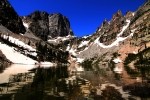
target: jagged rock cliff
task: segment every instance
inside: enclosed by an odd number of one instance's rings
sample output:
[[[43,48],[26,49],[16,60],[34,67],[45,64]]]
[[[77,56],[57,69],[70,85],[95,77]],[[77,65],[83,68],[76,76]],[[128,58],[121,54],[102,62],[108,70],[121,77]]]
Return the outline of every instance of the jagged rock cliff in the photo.
[[[47,40],[47,39],[52,37],[53,38],[58,36],[62,36],[62,37],[70,35],[73,35],[73,33],[70,27],[70,23],[68,19],[64,16],[63,15],[58,13],[59,14],[49,14],[45,12],[44,12],[37,11],[25,17],[22,17],[22,19],[27,28],[31,30],[31,32],[32,32],[37,36],[43,39],[43,40]]]
[[[147,2],[140,7],[137,11],[133,12],[130,11],[128,12],[124,15],[119,11],[115,14],[113,16],[111,20],[109,21],[105,20],[95,33],[93,35],[80,38],[81,39],[76,39],[69,44],[68,45],[67,50],[72,54],[80,58],[82,58],[86,60],[89,59],[93,58],[99,62],[100,62],[101,57],[103,57],[103,61],[109,63],[111,60],[113,56],[113,53],[118,53],[122,56],[120,56],[122,59],[123,60],[126,58],[129,53],[136,53],[143,50],[146,44],[146,47],[149,47],[149,38],[150,28],[149,30],[150,24],[150,20],[149,22],[150,16],[150,5],[149,7],[150,1],[148,0]]]
[[[119,33],[121,33],[122,30],[125,25],[129,24],[129,22],[133,16],[133,13],[131,12],[126,12],[128,13],[124,16],[123,16],[121,11],[120,10],[115,14],[113,15],[112,20],[108,22],[107,20],[104,21],[96,33],[96,37],[98,34],[100,37],[99,41],[104,44],[107,45],[111,44],[115,39]]]
[[[25,33],[25,28],[24,27],[21,19],[17,14],[10,4],[7,0],[0,0],[0,24],[1,24],[6,27],[11,31],[18,34],[21,33]]]
[[[4,59],[0,59],[0,62],[9,61],[13,63],[26,64],[33,64],[38,63],[42,61],[46,61],[53,65],[55,62],[60,63],[68,63],[68,52],[64,51],[63,51],[58,47],[60,46],[55,46],[51,44],[47,43],[47,41],[42,41],[45,40],[46,40],[49,35],[50,37],[50,33],[49,27],[52,26],[59,32],[63,32],[59,34],[54,34],[57,36],[62,35],[60,36],[65,36],[70,34],[68,28],[70,28],[70,26],[69,22],[66,18],[59,14],[59,16],[62,16],[62,18],[57,17],[58,21],[52,23],[57,23],[53,25],[50,25],[49,23],[49,19],[50,15],[48,13],[44,12],[36,12],[31,15],[27,17],[24,17],[23,20],[25,22],[22,22],[22,20],[17,14],[7,0],[1,0],[0,3],[0,52],[1,58],[7,57],[6,58],[9,60]],[[26,33],[24,32],[29,31],[29,35],[31,30],[34,34],[33,37],[34,35],[38,36],[43,39],[44,40],[39,39],[36,39],[26,35],[28,34],[19,34],[20,33]],[[53,20],[54,22],[55,18],[54,18],[50,20],[52,21]],[[31,24],[28,26],[27,22]],[[63,31],[69,33],[65,33],[64,35]],[[14,57],[17,57],[15,60]],[[57,25],[59,26],[54,26]],[[14,33],[19,33],[17,34]],[[26,26],[26,30],[25,28]]]

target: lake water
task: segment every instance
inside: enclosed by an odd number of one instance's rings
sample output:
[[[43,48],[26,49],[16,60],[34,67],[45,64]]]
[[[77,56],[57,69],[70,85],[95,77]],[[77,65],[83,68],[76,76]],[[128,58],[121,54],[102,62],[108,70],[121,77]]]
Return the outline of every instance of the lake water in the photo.
[[[68,66],[63,66],[47,67],[45,68],[40,66],[28,65],[21,65],[13,64],[15,65],[11,65],[4,70],[0,72],[0,100],[104,100],[108,98],[107,100],[111,100],[112,97],[115,97],[112,100],[128,100],[129,97],[136,100],[140,100],[140,98],[139,97],[131,96],[128,91],[124,91],[122,87],[122,80],[120,76],[115,74],[109,69],[108,68],[96,69],[96,70],[92,68],[84,67],[84,70],[76,70],[68,71]]]

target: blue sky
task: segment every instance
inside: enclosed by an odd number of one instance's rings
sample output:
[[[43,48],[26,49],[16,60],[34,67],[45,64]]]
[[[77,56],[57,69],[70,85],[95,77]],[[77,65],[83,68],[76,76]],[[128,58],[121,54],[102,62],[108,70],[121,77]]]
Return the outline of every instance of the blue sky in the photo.
[[[119,10],[121,10],[123,13],[124,14],[128,11],[135,11],[141,5],[146,1],[144,0],[8,0],[12,5],[18,14],[21,16],[27,15],[35,11],[36,10],[45,11],[49,13],[60,13],[66,16],[70,21],[72,30],[73,30],[76,36],[82,36],[94,33],[99,26],[100,26],[104,19],[110,20],[111,19],[113,14],[117,12]]]

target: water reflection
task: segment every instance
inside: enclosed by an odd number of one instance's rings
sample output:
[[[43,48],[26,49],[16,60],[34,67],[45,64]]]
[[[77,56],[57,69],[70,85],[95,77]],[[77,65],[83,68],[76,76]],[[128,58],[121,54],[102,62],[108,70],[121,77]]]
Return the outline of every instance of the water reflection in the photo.
[[[29,66],[23,65],[12,65],[9,67],[0,74],[0,79],[1,77],[0,84],[0,99],[5,100],[58,100],[56,99],[62,100],[104,100],[107,98],[113,98],[111,97],[118,98],[121,100],[127,99],[130,97],[129,93],[124,91],[126,89],[122,89],[122,85],[121,80],[116,80],[115,75],[109,68],[99,68],[96,66],[87,70],[81,66],[75,67],[72,71],[70,68],[68,72],[68,66],[63,66],[47,67],[45,68],[41,66],[27,65]],[[120,86],[116,85],[119,82]]]
[[[2,72],[4,73],[0,73],[0,83],[8,83],[9,82],[9,78],[11,75],[15,75],[19,73],[25,73],[29,71],[31,69],[36,67],[33,65],[23,65],[13,64],[7,68]]]

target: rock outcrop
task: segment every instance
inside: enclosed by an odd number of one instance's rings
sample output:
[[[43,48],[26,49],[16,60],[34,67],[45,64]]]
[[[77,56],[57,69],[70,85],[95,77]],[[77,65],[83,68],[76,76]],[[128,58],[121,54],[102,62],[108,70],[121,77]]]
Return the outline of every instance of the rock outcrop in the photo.
[[[76,52],[77,57],[85,59],[89,59],[93,58],[98,59],[102,56],[104,55],[103,59],[107,58],[107,62],[110,60],[112,55],[117,52],[120,54],[123,59],[122,60],[130,53],[141,51],[145,48],[143,47],[150,47],[150,42],[149,44],[150,38],[149,39],[150,28],[149,30],[150,24],[150,20],[149,22],[150,16],[150,0],[147,1],[147,2],[140,7],[137,11],[133,12],[129,11],[124,15],[119,11],[115,14],[113,15],[111,20],[110,21],[104,20],[104,21],[94,34],[85,38],[84,37],[71,42],[68,47],[72,48],[70,50],[70,51],[74,50],[74,52]]]
[[[129,20],[133,17],[132,12],[128,13],[124,16],[123,16],[121,11],[120,10],[115,14],[113,15],[112,20],[108,22],[108,21],[105,20],[99,29],[96,33],[97,35],[95,36],[100,36],[99,42],[100,40],[100,42],[106,44],[104,45],[108,45],[111,44],[116,38],[118,33],[119,34],[122,30],[123,26],[127,25],[128,24],[127,20]]]
[[[73,34],[73,33],[71,29],[70,28],[70,23],[68,19],[64,16],[62,14],[58,13],[59,14],[52,14],[48,16],[49,20],[49,35],[53,37],[60,36],[74,35]]]
[[[25,27],[24,27],[21,19],[17,14],[8,1],[9,0],[0,0],[0,24],[4,26],[10,30],[11,31],[18,34],[21,33],[25,33]]]
[[[64,36],[73,35],[73,34],[70,27],[70,23],[68,19],[64,16],[63,15],[58,13],[59,14],[48,14],[47,12],[43,12],[37,11],[25,17],[22,17],[23,22],[27,24],[28,24],[28,29],[32,30],[30,31],[32,32],[37,36],[43,39],[43,40],[47,40],[49,36],[53,38],[58,36],[62,36],[62,37]]]

